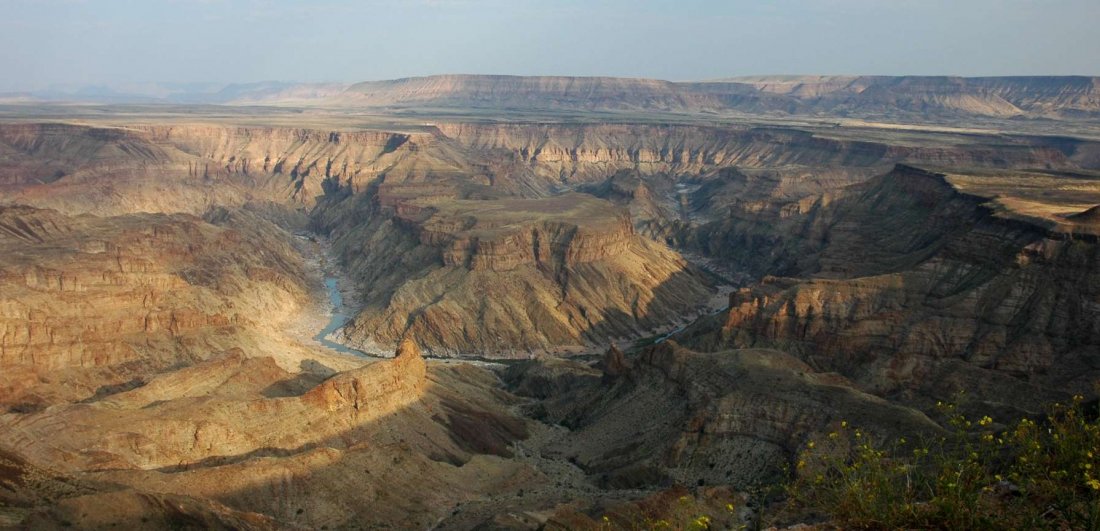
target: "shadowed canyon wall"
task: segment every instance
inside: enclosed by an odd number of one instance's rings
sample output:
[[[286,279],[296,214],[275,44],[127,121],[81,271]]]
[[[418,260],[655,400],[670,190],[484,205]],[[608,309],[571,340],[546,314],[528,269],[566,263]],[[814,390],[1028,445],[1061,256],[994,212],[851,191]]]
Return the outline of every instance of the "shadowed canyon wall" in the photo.
[[[944,398],[962,390],[990,403],[1012,404],[1032,411],[1044,402],[1072,392],[1090,392],[1100,368],[1100,317],[1098,313],[1100,250],[1095,233],[1050,228],[990,209],[989,199],[959,192],[941,175],[899,165],[895,170],[781,219],[768,218],[776,213],[760,213],[754,220],[740,215],[705,229],[705,234],[726,240],[730,258],[758,271],[779,271],[789,278],[766,276],[761,283],[730,294],[730,307],[708,331],[701,327],[683,339],[696,347],[769,346],[797,353],[819,370],[838,371],[878,394],[913,398],[917,396]]]

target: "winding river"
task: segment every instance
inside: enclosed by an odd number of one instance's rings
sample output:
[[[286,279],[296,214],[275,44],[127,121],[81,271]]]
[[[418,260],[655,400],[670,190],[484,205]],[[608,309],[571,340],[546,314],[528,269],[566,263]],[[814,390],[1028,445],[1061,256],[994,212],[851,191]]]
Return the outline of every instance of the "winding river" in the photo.
[[[345,305],[344,296],[340,289],[340,277],[332,276],[334,272],[326,269],[328,262],[326,258],[319,258],[317,266],[325,272],[323,284],[330,304],[331,311],[327,324],[312,338],[317,342],[330,349],[345,354],[374,359],[383,359],[386,357],[367,353],[330,339],[340,329],[350,321],[349,309]],[[425,358],[454,363],[470,363],[478,365],[495,366],[500,366],[515,362],[520,360],[504,360],[490,359],[473,356],[465,356],[458,358],[443,358],[435,356],[425,356]],[[661,343],[688,327],[692,323],[688,322],[677,326],[655,338],[652,343]],[[717,308],[713,308],[707,313],[713,315],[724,311],[725,305]],[[718,298],[728,301],[728,290],[718,292]],[[323,248],[318,254],[323,257],[327,254],[327,248]]]
[[[338,279],[334,277],[325,277],[324,282],[325,288],[332,306],[332,312],[328,324],[313,338],[326,347],[342,353],[370,357],[378,357],[330,340],[329,336],[349,322],[349,316],[344,313],[343,297],[338,288]]]
[[[374,359],[387,359],[386,357],[367,353],[331,340],[329,336],[347,324],[350,318],[344,305],[343,295],[339,289],[339,278],[325,276],[324,284],[332,309],[329,321],[325,327],[312,338],[324,346],[341,353]],[[425,355],[423,358],[444,363],[463,363],[488,367],[500,367],[518,360],[496,360],[469,356],[458,358],[454,358]]]

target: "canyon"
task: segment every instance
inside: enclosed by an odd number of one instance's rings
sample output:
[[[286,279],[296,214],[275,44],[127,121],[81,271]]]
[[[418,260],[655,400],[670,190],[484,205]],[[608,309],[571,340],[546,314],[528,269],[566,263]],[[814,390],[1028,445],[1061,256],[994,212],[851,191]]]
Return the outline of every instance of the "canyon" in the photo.
[[[673,518],[681,510],[709,512],[721,528],[769,523],[762,486],[782,484],[804,446],[851,422],[882,439],[937,437],[949,429],[935,405],[950,400],[963,412],[1008,421],[1077,395],[1094,404],[1100,371],[1100,139],[1095,133],[1098,82],[1093,78],[767,77],[688,83],[602,78],[441,76],[323,87],[270,85],[232,93],[213,107],[7,105],[0,109],[0,528],[104,527],[549,529],[600,528],[603,514],[624,522]]]

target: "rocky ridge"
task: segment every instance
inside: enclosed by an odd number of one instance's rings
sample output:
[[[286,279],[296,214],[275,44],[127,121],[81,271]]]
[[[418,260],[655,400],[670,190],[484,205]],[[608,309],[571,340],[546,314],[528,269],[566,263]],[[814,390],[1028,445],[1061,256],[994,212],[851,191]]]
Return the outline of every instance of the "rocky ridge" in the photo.
[[[790,216],[784,225],[803,228],[779,237],[769,228],[770,247],[786,252],[752,259],[763,267],[786,272],[787,278],[766,276],[760,284],[730,294],[730,309],[718,318],[717,329],[689,331],[683,340],[695,346],[710,349],[732,346],[777,347],[800,355],[818,370],[838,371],[877,394],[916,400],[948,399],[963,388],[978,402],[1013,404],[1027,412],[1068,392],[1088,392],[1095,378],[1100,316],[1095,312],[1097,251],[1096,238],[1060,232],[1000,214],[987,206],[989,199],[958,192],[942,175],[901,166],[893,172]],[[728,234],[754,242],[761,226],[733,224]],[[849,259],[856,251],[863,258],[857,263]]]
[[[453,356],[476,351],[487,357],[521,357],[531,350],[586,349],[605,340],[646,333],[674,322],[679,316],[699,311],[711,292],[710,280],[690,266],[682,257],[636,234],[627,214],[587,195],[569,194],[548,199],[447,200],[412,200],[381,208],[366,195],[355,214],[338,210],[329,214],[335,222],[335,246],[359,285],[370,287],[363,292],[364,308],[344,331],[349,341],[368,351],[379,351],[405,337],[414,337],[432,354]],[[346,219],[369,220],[349,227],[341,222]]]
[[[561,376],[549,381],[544,375],[556,362],[539,360],[508,368],[504,378],[514,389],[538,400],[533,407],[535,416],[570,427],[570,434],[548,450],[566,455],[607,487],[624,488],[651,485],[734,485],[741,488],[774,480],[792,453],[808,438],[821,437],[844,421],[854,423],[887,437],[893,434],[936,433],[940,428],[923,414],[862,392],[837,373],[820,373],[791,355],[776,350],[748,349],[703,354],[687,350],[671,341],[641,351],[627,363],[615,350],[608,350],[602,379],[590,377],[583,368],[566,366],[554,369]],[[568,373],[575,383],[568,387],[561,386]]]
[[[97,502],[114,499],[119,505],[108,511],[97,511],[97,521],[116,522],[159,514],[164,499],[190,518],[238,522],[246,528],[318,527],[367,522],[376,525],[396,522],[418,528],[438,520],[476,492],[510,491],[544,481],[537,472],[507,461],[510,441],[526,436],[526,422],[507,412],[508,396],[492,391],[489,373],[470,366],[427,366],[416,345],[406,341],[391,360],[374,362],[330,377],[297,375],[283,370],[271,357],[221,356],[182,370],[167,372],[142,386],[97,400],[28,415],[0,415],[4,429],[0,444],[22,456],[24,462],[49,462],[58,467],[49,473],[84,487],[48,500],[20,502],[30,511],[26,521],[57,522]],[[417,494],[427,480],[433,487],[431,495]],[[55,437],[58,424],[67,426],[64,438]],[[387,499],[387,510],[377,509]]]
[[[0,361],[4,366],[4,405],[30,407],[57,399],[78,399],[104,385],[121,383],[182,362],[194,362],[237,347],[271,346],[273,331],[312,302],[312,286],[297,251],[290,245],[287,233],[248,211],[212,212],[209,221],[189,215],[137,214],[107,218],[63,215],[55,211],[23,207],[0,207],[0,245],[3,264],[0,284]],[[67,386],[40,385],[47,374],[70,382]]]

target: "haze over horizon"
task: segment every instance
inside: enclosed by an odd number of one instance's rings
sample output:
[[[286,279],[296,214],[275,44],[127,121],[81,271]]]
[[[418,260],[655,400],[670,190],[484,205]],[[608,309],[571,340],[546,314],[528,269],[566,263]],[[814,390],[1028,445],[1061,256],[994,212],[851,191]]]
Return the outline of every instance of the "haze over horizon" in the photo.
[[[8,74],[0,84],[0,91],[42,90],[56,85],[126,87],[160,83],[240,83],[273,80],[307,82],[351,82],[439,74],[574,75],[700,80],[749,75],[797,74],[920,75],[1097,75],[1100,36],[1091,25],[1100,18],[1100,4],[1087,0],[978,0],[961,5],[945,0],[882,2],[867,0],[781,0],[774,2],[695,0],[679,2],[488,0],[374,0],[366,2],[323,0],[306,5],[286,0],[171,0],[139,3],[122,0],[5,0],[0,19],[0,67]]]

